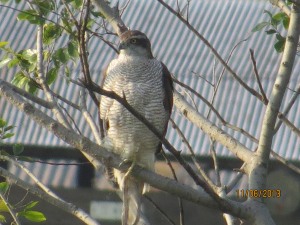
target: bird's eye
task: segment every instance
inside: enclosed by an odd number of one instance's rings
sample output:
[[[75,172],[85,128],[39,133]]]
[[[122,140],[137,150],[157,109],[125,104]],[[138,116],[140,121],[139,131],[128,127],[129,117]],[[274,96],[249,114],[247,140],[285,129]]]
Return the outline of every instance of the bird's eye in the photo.
[[[134,44],[138,41],[136,39],[132,39],[131,38],[130,43]]]

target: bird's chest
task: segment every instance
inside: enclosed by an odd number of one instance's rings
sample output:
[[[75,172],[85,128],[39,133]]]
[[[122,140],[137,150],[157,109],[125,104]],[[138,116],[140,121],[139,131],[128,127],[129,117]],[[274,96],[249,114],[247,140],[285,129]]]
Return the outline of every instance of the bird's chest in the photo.
[[[162,88],[162,76],[160,67],[154,63],[148,63],[141,61],[132,61],[134,62],[120,63],[115,67],[113,72],[119,75],[113,78],[113,86],[112,90],[116,92],[119,95],[126,98],[127,102],[134,107],[140,108],[139,111],[141,110],[140,106],[141,107],[145,106],[155,99],[161,98],[163,93]]]

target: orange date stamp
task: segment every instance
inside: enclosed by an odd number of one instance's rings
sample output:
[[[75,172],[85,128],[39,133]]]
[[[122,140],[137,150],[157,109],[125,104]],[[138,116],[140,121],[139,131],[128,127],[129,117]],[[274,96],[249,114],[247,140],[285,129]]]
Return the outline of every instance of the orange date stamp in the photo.
[[[275,190],[236,190],[237,195],[238,199],[239,197],[243,197],[248,198],[246,197],[254,198],[252,197],[256,198],[258,197],[259,198],[261,197],[266,198],[277,198],[281,197],[281,192],[278,188],[277,190],[273,189]]]

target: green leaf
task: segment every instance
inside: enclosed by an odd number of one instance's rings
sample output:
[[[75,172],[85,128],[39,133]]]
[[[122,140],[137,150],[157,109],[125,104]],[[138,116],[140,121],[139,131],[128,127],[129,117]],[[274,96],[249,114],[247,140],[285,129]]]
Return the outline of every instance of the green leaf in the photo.
[[[20,0],[15,0],[15,3],[18,4],[22,1]]]
[[[277,41],[279,42],[275,43],[274,48],[276,49],[277,53],[279,53],[283,52],[284,48],[285,41]]]
[[[0,200],[0,212],[9,212],[9,210],[7,206],[3,200]]]
[[[0,215],[0,222],[6,223],[6,219],[4,215]]]
[[[54,67],[55,68],[50,69],[46,75],[47,83],[49,85],[56,79],[58,72],[58,68]]]
[[[20,67],[25,70],[28,70],[29,68],[32,64],[30,64],[27,60],[21,59],[19,62]]]
[[[54,39],[59,37],[61,35],[62,31],[62,29],[58,26],[52,23],[48,24],[45,24],[43,28],[44,32],[43,33],[43,42],[46,46],[47,45],[51,44]]]
[[[17,215],[18,217],[22,217],[23,216],[27,219],[33,222],[38,222],[45,221],[46,219],[43,213],[36,211],[25,211],[23,212],[18,212]]]
[[[267,13],[270,17],[271,18],[272,18],[272,14],[267,10],[263,10],[265,11],[262,13]]]
[[[272,29],[269,30],[265,32],[269,35],[270,34],[278,33],[275,31],[277,30]]]
[[[292,2],[288,1],[287,0],[286,4],[289,5],[294,4]]]
[[[65,74],[64,75],[68,77],[70,77],[70,71],[68,67],[66,66],[64,70]],[[68,81],[67,79],[67,85],[71,84],[70,83],[69,79]]]
[[[20,143],[16,143],[18,144],[14,144],[13,147],[13,151],[14,155],[18,155],[24,151],[24,146]]]
[[[62,48],[59,49],[55,52],[53,58],[54,56],[54,60],[56,60],[62,63],[63,64],[67,62],[69,58],[69,55],[66,49]]]
[[[6,3],[11,0],[1,0],[1,3]]]
[[[11,82],[12,84],[19,87],[19,83],[21,80],[21,79],[25,77],[24,73],[20,72],[18,72],[15,76]]]
[[[21,78],[18,84],[17,86],[16,84],[17,87],[22,88],[29,82],[30,82],[30,79],[26,77],[22,77],[24,78]]]
[[[22,21],[22,20],[26,20],[30,18],[33,18],[35,14],[36,16],[37,14],[38,13],[34,10],[28,9],[30,10],[25,10],[19,13],[17,17],[17,20]]]
[[[82,4],[82,0],[76,0],[72,1],[72,4],[75,9],[77,9],[81,8]]]
[[[2,119],[0,119],[0,128],[4,127],[6,125],[6,121],[5,121]]]
[[[279,25],[280,23],[281,22],[277,20],[272,18],[270,22],[273,27],[275,27]]]
[[[4,139],[9,138],[15,135],[13,134],[15,133],[7,133],[1,138]]]
[[[78,50],[78,46],[77,42],[73,41],[70,41],[68,44],[68,52],[70,56],[76,59],[79,57]]]
[[[37,92],[38,88],[33,85],[32,85],[29,83],[28,82],[29,88],[28,92],[33,93],[31,94],[35,94]]]
[[[6,152],[2,150],[0,150],[0,154],[3,155],[8,156],[12,156]]]
[[[0,42],[0,47],[5,45],[9,43],[10,42]]]
[[[12,59],[8,64],[7,67],[10,68],[16,65],[19,61],[19,59],[17,58]]]
[[[288,29],[290,20],[291,19],[287,16],[285,16],[282,21],[283,25],[285,29]]]
[[[23,156],[17,156],[17,158],[16,156],[17,160],[27,162],[37,162],[35,160],[29,157]]]
[[[38,16],[35,16],[31,18],[28,18],[28,20],[31,24],[40,25],[44,24],[45,22],[46,21],[42,18]]]
[[[277,34],[276,37],[277,40],[281,41],[285,41],[285,38],[283,37],[279,34]]]
[[[22,54],[22,58],[26,60],[31,63],[36,63],[37,61],[37,56],[36,51],[34,51],[30,49],[23,51]]]
[[[0,68],[4,67],[5,65],[11,61],[11,59],[9,58],[7,58],[3,60],[0,62]]]
[[[50,59],[50,52],[48,50],[44,50],[43,53],[43,57],[45,61],[50,61],[51,57]]]
[[[95,12],[91,10],[92,11],[90,11],[93,16],[97,18],[100,17],[104,18],[103,14],[100,12]]]
[[[94,20],[90,19],[88,19],[88,21],[86,25],[87,28],[91,28],[94,22]]]
[[[25,207],[24,211],[27,211],[35,206],[38,202],[39,201],[36,201],[30,204]]]
[[[268,22],[262,22],[258,24],[250,31],[253,33],[260,30],[264,28],[266,26],[271,24]]]
[[[9,186],[8,182],[1,182],[0,185],[0,189],[2,193],[4,193],[8,190]]]
[[[272,18],[278,21],[281,21],[283,17],[284,14],[285,16],[285,13],[278,13],[276,14],[275,14]]]
[[[46,1],[34,0],[33,3],[38,7],[39,11],[42,15],[46,16],[53,10],[54,10],[53,6],[50,2]]]
[[[4,130],[5,132],[14,128],[15,127],[17,126],[10,125],[12,126],[5,127]]]

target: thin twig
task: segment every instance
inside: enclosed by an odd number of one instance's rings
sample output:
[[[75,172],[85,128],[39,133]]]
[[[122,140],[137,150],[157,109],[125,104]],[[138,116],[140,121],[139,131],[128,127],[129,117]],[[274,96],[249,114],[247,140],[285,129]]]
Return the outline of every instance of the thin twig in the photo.
[[[226,123],[226,122],[223,118],[210,102],[205,99],[205,98],[193,89],[187,85],[179,81],[173,76],[172,78],[174,82],[185,88],[190,91],[198,97],[206,104],[209,106],[216,115],[221,121],[222,123]]]
[[[204,43],[209,49],[213,54],[226,69],[244,88],[257,98],[261,100],[262,100],[262,96],[255,90],[248,86],[229,66],[222,58],[218,53],[208,41],[191,25],[173,9],[166,3],[162,0],[158,0],[158,2],[159,2],[172,13],[180,19],[180,21],[184,23],[196,36],[204,42]]]
[[[67,110],[67,109],[60,104],[58,104],[63,110],[68,117],[72,122],[79,134],[82,135],[82,134],[79,128],[76,123]]]
[[[282,113],[282,114],[285,118],[286,116],[292,107],[298,97],[300,93],[300,83],[299,83],[296,88],[296,89],[289,102],[288,101],[288,105],[285,108]],[[283,121],[281,120],[279,120],[276,125],[274,129],[274,135],[276,134],[280,127]]]
[[[226,69],[225,68],[224,66],[223,68],[217,82],[217,84],[215,84],[214,92],[211,99],[211,105],[215,104],[214,103],[215,98],[222,79]],[[247,41],[250,37],[250,36],[240,41],[232,48],[226,61],[227,65],[228,64],[233,54],[233,53],[235,50],[242,42]],[[210,114],[212,109],[210,107],[208,114],[207,113],[207,118],[209,118]]]
[[[175,180],[179,181],[178,180],[178,179],[174,169],[171,163],[171,162],[168,157],[165,153],[163,149],[162,150],[161,152],[167,163],[167,164],[169,167]],[[180,223],[181,225],[184,224],[184,213],[182,200],[179,196],[178,199],[179,203],[180,215]]]
[[[256,138],[254,137],[246,131],[243,129],[228,123],[227,122],[225,123],[220,122],[219,125],[222,125],[227,127],[231,129],[239,132],[248,138],[252,141],[256,143],[258,143]]]
[[[210,137],[209,139],[210,141],[210,151],[214,162],[214,166],[216,177],[217,178],[216,185],[217,187],[221,187],[221,182],[219,170],[219,166],[217,158],[215,149],[214,147],[215,141],[214,139]]]
[[[21,225],[21,224],[16,214],[10,205],[7,201],[5,197],[1,192],[0,190],[0,197],[2,201],[3,201],[9,212],[13,218],[16,225]]]
[[[84,88],[82,86],[80,93],[80,98],[79,96],[80,102],[81,111],[85,119],[89,125],[91,129],[98,144],[101,145],[102,143],[100,136],[100,133],[98,128],[91,115],[88,111],[85,103],[86,101],[86,93]]]
[[[217,192],[217,188],[215,185],[207,175],[205,171],[198,160],[193,150],[188,141],[183,133],[174,121],[170,118],[169,121],[171,124],[173,128],[178,133],[181,138],[182,142],[184,143],[188,150],[191,155],[193,162],[197,168],[203,178],[210,186],[215,192],[216,194]]]
[[[262,85],[260,81],[259,75],[257,69],[256,62],[254,56],[254,50],[250,49],[249,48],[250,54],[250,56],[252,63],[255,76],[257,82],[261,93],[263,98],[262,101],[266,106],[268,104],[268,100],[264,91]]]
[[[175,225],[177,224],[173,221],[171,220],[173,219],[169,218],[169,216],[165,213],[164,212],[148,195],[143,195],[143,197],[147,199],[155,208],[159,211],[170,224]]]
[[[202,79],[212,86],[213,88],[214,86],[214,84],[209,81],[199,74],[195,73],[197,72],[191,71],[193,74]]]
[[[292,123],[283,116],[284,115],[280,113],[279,115],[278,113],[278,118],[282,120],[280,121],[283,121],[285,125],[299,137],[300,137],[300,130]]]

